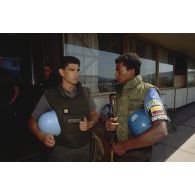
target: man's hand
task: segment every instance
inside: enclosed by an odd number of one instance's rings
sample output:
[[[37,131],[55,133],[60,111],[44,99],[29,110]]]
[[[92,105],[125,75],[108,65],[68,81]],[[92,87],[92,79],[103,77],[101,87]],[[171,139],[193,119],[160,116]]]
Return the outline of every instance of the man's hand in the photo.
[[[39,136],[40,141],[41,141],[48,147],[52,148],[55,144],[55,140],[53,135],[49,134],[42,134],[40,138]]]
[[[123,142],[115,144],[112,146],[113,151],[117,154],[115,155],[122,156],[126,153],[126,149]]]
[[[118,118],[116,116],[115,118],[111,118],[107,119],[105,124],[106,126],[106,130],[109,131],[115,131],[117,127],[119,124],[117,121]]]
[[[93,121],[88,121],[86,117],[84,117],[84,120],[80,122],[79,127],[81,131],[86,131],[93,127],[94,123]]]

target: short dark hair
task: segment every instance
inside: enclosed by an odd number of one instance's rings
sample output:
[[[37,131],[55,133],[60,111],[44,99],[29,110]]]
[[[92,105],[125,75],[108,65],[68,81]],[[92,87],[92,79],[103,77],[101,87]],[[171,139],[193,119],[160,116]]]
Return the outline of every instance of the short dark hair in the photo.
[[[116,93],[110,93],[109,96],[109,98],[113,96],[116,96]]]
[[[46,64],[43,65],[43,67],[48,67],[52,69],[52,68],[51,64],[46,63]]]
[[[65,67],[69,65],[67,64],[78,64],[80,67],[80,60],[77,58],[73,56],[64,56],[61,60],[59,67],[60,68],[65,69],[63,68],[67,68]]]
[[[122,62],[124,65],[125,66],[127,67],[127,70],[131,69],[135,69],[135,74],[138,75],[140,74],[141,62],[140,58],[136,53],[130,52],[128,53],[126,53],[121,55],[117,58],[115,59],[115,63],[117,64]]]

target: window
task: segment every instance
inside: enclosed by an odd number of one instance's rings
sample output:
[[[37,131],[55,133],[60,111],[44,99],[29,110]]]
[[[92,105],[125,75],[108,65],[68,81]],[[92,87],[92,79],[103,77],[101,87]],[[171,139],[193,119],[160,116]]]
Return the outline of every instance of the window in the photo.
[[[24,82],[31,81],[32,76],[31,69],[30,56],[31,58],[30,51],[30,35],[24,34],[0,34],[0,68],[2,68],[6,70],[19,81]]]
[[[153,84],[157,83],[156,82],[155,77],[156,79],[156,48],[150,45],[138,40],[135,40],[135,51],[139,56],[141,59],[142,63],[141,70],[141,74],[143,78],[144,81]]]
[[[18,59],[14,58],[2,57],[0,59],[0,68],[1,68],[9,72],[13,77],[19,81],[23,82],[26,81],[31,81],[31,73],[30,64],[30,60],[21,59],[17,58]]]
[[[129,50],[130,52],[134,52],[135,51],[135,47],[134,44],[135,46],[134,39],[130,37],[129,37]]]
[[[186,76],[187,66],[187,62],[185,57],[180,55],[175,55],[175,70],[174,83],[174,87],[186,87]]]
[[[195,86],[195,61],[189,60],[188,63],[187,76],[188,74],[187,81],[188,86]]]
[[[173,69],[174,57],[168,50],[161,48],[159,48],[159,65],[158,82],[158,86],[161,88],[169,87],[173,87]]]
[[[123,43],[123,38],[121,34],[92,34],[94,33],[88,34],[73,33],[71,34],[65,34],[64,55],[72,55],[79,58],[81,62],[80,73],[80,79],[83,85],[90,88],[92,93],[107,92],[113,91],[115,88],[115,59],[122,53]]]

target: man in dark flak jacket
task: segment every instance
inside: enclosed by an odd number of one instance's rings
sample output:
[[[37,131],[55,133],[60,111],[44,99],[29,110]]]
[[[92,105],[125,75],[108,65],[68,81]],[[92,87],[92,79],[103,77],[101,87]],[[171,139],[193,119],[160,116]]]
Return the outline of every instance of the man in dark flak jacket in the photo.
[[[49,161],[73,161],[78,162],[87,161],[91,161],[91,151],[92,133],[92,129],[98,120],[98,115],[96,111],[96,106],[93,100],[90,96],[89,89],[82,86],[83,85],[79,82],[80,60],[73,56],[64,56],[59,67],[59,74],[61,78],[61,82],[57,85],[46,90],[40,99],[33,112],[29,121],[29,126],[31,130],[37,138],[49,148],[52,150],[49,157]],[[61,130],[60,136],[54,136],[50,134],[44,133],[40,130],[37,124],[37,120],[42,114],[51,110],[55,111],[57,115]]]

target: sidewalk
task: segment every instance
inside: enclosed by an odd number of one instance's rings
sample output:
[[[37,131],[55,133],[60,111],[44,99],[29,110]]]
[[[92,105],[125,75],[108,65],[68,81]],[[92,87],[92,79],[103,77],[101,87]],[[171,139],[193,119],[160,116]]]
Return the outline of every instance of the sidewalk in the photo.
[[[174,116],[172,120],[176,128],[176,130],[175,131],[171,131],[167,137],[162,140],[157,144],[153,147],[153,152],[152,161],[155,162],[195,162],[195,103],[193,103],[177,109],[176,110],[173,116]]]

